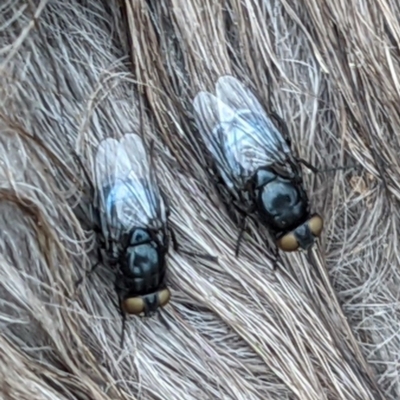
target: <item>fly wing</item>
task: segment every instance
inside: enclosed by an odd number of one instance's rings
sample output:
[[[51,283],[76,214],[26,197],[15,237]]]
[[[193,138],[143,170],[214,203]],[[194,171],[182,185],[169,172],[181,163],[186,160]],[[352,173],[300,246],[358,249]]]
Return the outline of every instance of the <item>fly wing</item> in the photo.
[[[100,143],[95,160],[95,169],[97,193],[97,203],[100,213],[100,217],[103,230],[114,237],[135,227],[147,227],[150,222],[161,218],[164,208],[153,170],[141,138],[135,134],[124,135],[121,141],[110,138],[104,140]]]
[[[118,222],[116,219],[115,213],[111,214],[111,210],[109,208],[109,201],[108,199],[110,192],[115,185],[117,172],[116,169],[116,163],[119,143],[116,139],[108,138],[101,142],[97,150],[95,161],[95,184],[96,186],[95,201],[99,212],[100,222],[105,234],[109,228],[115,226],[115,229],[118,229]]]
[[[196,95],[193,104],[195,115],[196,123],[203,140],[206,146],[212,155],[219,171],[228,186],[232,187],[236,183],[234,177],[240,174],[240,170],[236,170],[240,167],[235,163],[230,154],[230,149],[226,147],[227,137],[227,132],[223,130],[224,124],[228,126],[230,121],[235,117],[234,112],[228,107],[221,102],[212,94],[205,92],[201,92]]]
[[[254,94],[244,85],[238,80],[232,76],[227,75],[219,78],[216,85],[216,94],[218,99],[229,107],[236,113],[237,119],[242,122],[238,125],[246,126],[246,131],[241,141],[232,136],[230,144],[236,151],[242,155],[241,162],[245,168],[254,173],[256,169],[262,166],[273,165],[282,173],[286,170],[290,175],[293,171],[291,165],[287,162],[292,156],[290,148],[282,133],[275,126]]]
[[[216,161],[219,171],[229,186],[243,187],[259,167],[274,165],[281,170],[286,170],[291,173],[287,160],[291,153],[290,149],[284,138],[274,125],[252,93],[233,77],[227,76],[219,79],[217,83],[217,96],[204,92],[200,92],[193,101],[196,121],[204,141]]]

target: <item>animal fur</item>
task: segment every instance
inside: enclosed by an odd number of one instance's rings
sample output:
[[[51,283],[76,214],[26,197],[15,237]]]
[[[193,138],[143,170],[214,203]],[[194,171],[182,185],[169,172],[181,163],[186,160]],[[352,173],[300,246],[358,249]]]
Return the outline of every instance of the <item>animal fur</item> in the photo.
[[[221,399],[287,399],[318,400],[399,399],[399,294],[400,274],[398,201],[400,196],[399,134],[400,125],[399,98],[399,5],[388,0],[320,1],[205,0],[113,1],[10,0],[1,5],[0,44],[0,391],[3,399],[150,399],[186,400]],[[272,263],[263,232],[250,223],[238,260],[233,256],[238,229],[221,200],[207,170],[193,120],[191,101],[199,89],[211,90],[219,75],[232,73],[251,87],[262,100],[287,122],[293,145],[300,156],[322,169],[356,163],[357,169],[313,175],[303,172],[313,207],[325,217],[325,229],[311,261],[300,253],[283,256],[278,272],[271,272]],[[76,290],[75,283],[97,259],[97,242],[84,211],[90,195],[94,151],[102,137],[118,137],[131,131],[141,131],[148,143],[155,139],[157,172],[172,207],[172,222],[183,249],[219,256],[216,263],[170,251],[168,280],[174,296],[160,319],[143,320],[128,318],[125,347],[119,348],[121,323],[114,292],[112,272],[104,264]]]

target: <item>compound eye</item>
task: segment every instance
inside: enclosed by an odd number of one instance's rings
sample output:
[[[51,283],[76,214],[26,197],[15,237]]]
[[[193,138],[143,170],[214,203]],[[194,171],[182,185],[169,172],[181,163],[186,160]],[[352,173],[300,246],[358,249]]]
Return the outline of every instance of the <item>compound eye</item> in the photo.
[[[323,227],[323,219],[318,215],[314,215],[313,217],[308,220],[308,225],[311,232],[315,237],[319,237],[322,231]]]
[[[280,238],[277,243],[279,248],[284,251],[288,252],[295,251],[299,248],[299,244],[293,232],[289,232],[289,233]]]
[[[160,306],[163,307],[170,301],[171,295],[170,291],[166,288],[158,292],[158,301]]]
[[[123,309],[127,312],[125,313],[138,315],[144,312],[145,306],[144,299],[140,297],[132,297],[134,298],[129,298],[124,301],[123,304]]]

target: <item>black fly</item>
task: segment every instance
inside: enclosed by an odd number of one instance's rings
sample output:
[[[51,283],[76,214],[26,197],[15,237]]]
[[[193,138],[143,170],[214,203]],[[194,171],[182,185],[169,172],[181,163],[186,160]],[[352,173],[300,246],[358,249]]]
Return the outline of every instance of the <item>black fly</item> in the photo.
[[[309,249],[323,230],[323,219],[318,214],[311,214],[307,195],[303,187],[303,182],[299,162],[313,169],[308,163],[293,156],[289,138],[280,132],[266,113],[253,93],[233,76],[223,76],[218,79],[216,86],[216,95],[205,92],[198,93],[193,102],[196,121],[205,144],[211,154],[216,167],[224,182],[235,199],[235,205],[245,213],[236,251],[238,255],[241,236],[243,232],[247,215],[255,215],[258,220],[265,225],[273,236],[279,248],[284,251],[295,251],[300,248]]]
[[[170,302],[171,294],[166,284],[167,258],[171,238],[174,251],[187,255],[218,263],[218,257],[182,250],[178,244],[175,234],[169,223],[170,210],[165,196],[158,184],[153,158],[153,145],[148,155],[140,135],[135,134],[125,134],[120,141],[109,137],[100,142],[95,158],[94,167],[95,184],[93,185],[80,159],[76,157],[94,193],[93,204],[89,206],[89,211],[79,211],[83,219],[88,216],[106,254],[106,263],[116,268],[115,290],[118,296],[118,306],[121,313],[123,322],[121,340],[121,348],[123,344],[126,313],[146,317],[151,317]],[[102,255],[99,250],[99,260],[86,275],[90,275],[98,266]],[[76,282],[76,287],[82,282],[83,277]]]
[[[169,245],[169,233],[175,246],[175,236],[168,223],[169,210],[163,194],[158,186],[152,159],[147,153],[141,138],[138,134],[127,134],[119,141],[109,137],[100,143],[95,159],[95,208],[109,263],[118,267],[115,284],[124,325],[126,313],[149,317],[169,302],[171,294],[166,284],[166,261]]]

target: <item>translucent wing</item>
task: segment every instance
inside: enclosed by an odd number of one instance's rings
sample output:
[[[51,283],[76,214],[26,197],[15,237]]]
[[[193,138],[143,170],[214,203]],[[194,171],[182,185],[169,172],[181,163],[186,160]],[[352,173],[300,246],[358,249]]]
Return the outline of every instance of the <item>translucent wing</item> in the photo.
[[[205,144],[209,150],[217,164],[219,171],[226,182],[229,186],[233,187],[235,180],[231,175],[238,176],[240,173],[240,167],[232,157],[230,150],[227,146],[227,137],[224,131],[224,125],[229,129],[230,123],[235,117],[233,110],[226,106],[213,95],[206,92],[199,92],[195,98],[193,104],[195,112],[195,119],[201,135]]]
[[[287,161],[292,156],[289,146],[282,135],[271,121],[254,95],[241,83],[232,76],[224,76],[217,81],[216,90],[216,96],[205,92],[200,92],[194,100],[195,117],[201,134],[206,145],[214,157],[220,172],[229,186],[243,186],[259,167],[274,165],[282,173],[292,173],[291,166]]]
[[[104,140],[100,143],[95,160],[95,171],[97,191],[97,203],[100,213],[100,217],[103,230],[114,236],[119,234],[123,231],[128,231],[134,227],[147,227],[152,221],[165,219],[165,210],[153,170],[141,138],[135,134],[127,134],[120,141],[110,138]]]

